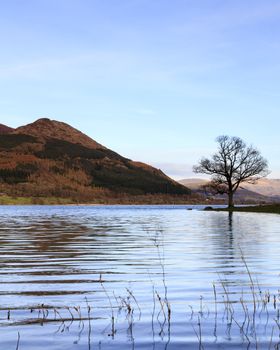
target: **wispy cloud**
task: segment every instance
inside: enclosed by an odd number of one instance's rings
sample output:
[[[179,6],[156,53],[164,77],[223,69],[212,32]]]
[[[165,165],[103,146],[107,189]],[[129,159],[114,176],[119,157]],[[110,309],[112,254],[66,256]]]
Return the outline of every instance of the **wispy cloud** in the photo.
[[[125,61],[125,55],[110,51],[106,52],[98,51],[94,52],[88,52],[80,54],[76,54],[61,56],[39,57],[35,60],[21,61],[20,59],[10,64],[0,64],[0,76],[7,77],[18,77],[35,76],[39,73],[47,74],[53,70],[60,70],[60,73],[69,72],[68,68],[71,68],[71,74],[75,74],[75,69],[82,69],[91,65],[91,72],[95,67],[97,72],[102,63],[104,70],[112,66],[112,62],[116,62],[113,69],[117,71],[122,66],[128,65]]]
[[[138,115],[147,116],[153,116],[157,114],[157,111],[152,109],[146,108],[148,109],[142,108],[138,110],[137,109],[135,113]]]
[[[151,165],[159,169],[160,169],[169,176],[174,179],[177,180],[184,179],[182,178],[196,177],[192,170],[192,165],[187,163],[179,163],[159,162],[153,162]]]

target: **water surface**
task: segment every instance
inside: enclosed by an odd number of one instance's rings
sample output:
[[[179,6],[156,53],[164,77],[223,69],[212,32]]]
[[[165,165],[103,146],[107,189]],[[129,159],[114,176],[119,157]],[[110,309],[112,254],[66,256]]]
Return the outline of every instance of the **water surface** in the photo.
[[[204,212],[199,205],[190,210],[190,206],[1,206],[0,211],[0,341],[1,349],[15,349],[19,339],[19,349],[137,349],[243,349],[252,348],[267,349],[277,346],[279,339],[278,291],[280,258],[279,251],[280,216],[271,214],[235,213],[231,216],[225,212]]]

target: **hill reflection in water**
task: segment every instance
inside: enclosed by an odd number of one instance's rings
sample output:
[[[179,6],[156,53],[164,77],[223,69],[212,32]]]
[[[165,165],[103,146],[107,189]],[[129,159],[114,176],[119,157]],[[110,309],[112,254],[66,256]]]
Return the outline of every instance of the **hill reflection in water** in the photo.
[[[217,344],[223,348],[239,349],[248,347],[248,336],[252,349],[258,341],[259,348],[268,349],[271,339],[277,344],[277,326],[272,315],[274,307],[262,311],[255,326],[255,335],[252,329],[243,334],[236,324],[244,322],[244,312],[239,304],[241,297],[249,303],[252,298],[252,284],[243,257],[255,283],[255,292],[270,290],[271,299],[278,297],[279,237],[280,217],[276,215],[235,213],[231,217],[225,212],[206,212],[198,210],[186,210],[186,206],[66,206],[48,207],[42,206],[10,207],[1,207],[0,230],[0,250],[1,338],[0,343],[3,348],[15,348],[18,332],[20,332],[20,349],[37,349],[43,338],[48,349],[109,349],[114,346],[123,349],[136,347],[141,349],[154,348],[159,349],[216,348]],[[232,303],[236,307],[229,331],[228,326]],[[266,330],[261,326],[269,313]],[[213,283],[215,287],[217,302],[214,302]],[[279,307],[277,298],[275,310]],[[260,294],[257,300],[262,303]]]

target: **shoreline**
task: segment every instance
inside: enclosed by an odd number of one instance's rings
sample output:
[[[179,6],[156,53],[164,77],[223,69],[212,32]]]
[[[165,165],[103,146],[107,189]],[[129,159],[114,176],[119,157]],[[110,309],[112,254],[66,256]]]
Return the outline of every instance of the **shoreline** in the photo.
[[[126,197],[98,198],[94,199],[91,201],[74,199],[70,198],[54,197],[34,197],[20,196],[2,195],[0,198],[0,206],[3,205],[64,205],[71,206],[86,205],[91,206],[114,205],[223,205],[226,203],[214,201],[204,201],[200,198],[192,198],[180,197],[165,195],[154,196],[150,195],[136,196]]]
[[[257,213],[261,213],[276,214],[280,214],[280,203],[275,203],[277,204],[269,204],[255,205],[247,206],[249,205],[243,206],[237,206],[231,209],[227,208],[206,208],[203,210],[210,211],[220,211],[232,213],[234,212],[238,212]]]
[[[100,199],[93,202],[79,201],[67,198],[53,197],[27,197],[2,195],[0,198],[0,206],[43,206],[165,206],[205,206],[204,210],[209,211],[243,212],[270,213],[280,214],[280,203],[269,204],[249,203],[237,203],[233,210],[228,209],[225,202],[217,201],[210,202],[196,199],[190,200],[180,198],[158,197],[153,198],[150,196],[138,198],[124,198]],[[224,206],[219,208],[213,206]]]

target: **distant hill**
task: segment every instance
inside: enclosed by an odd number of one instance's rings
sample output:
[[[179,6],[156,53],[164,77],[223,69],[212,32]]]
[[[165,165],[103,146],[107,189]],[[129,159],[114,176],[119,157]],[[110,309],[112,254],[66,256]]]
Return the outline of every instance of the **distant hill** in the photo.
[[[275,197],[280,197],[280,179],[274,179],[265,178],[258,180],[256,184],[245,184],[243,187],[247,189],[261,194],[266,196]]]
[[[280,193],[280,180],[260,179],[256,185],[244,184],[238,189],[235,195],[235,201],[238,203],[249,203],[251,202],[266,203],[280,200],[280,198],[277,198],[277,193]],[[193,191],[202,195],[206,196],[213,197],[213,195],[204,190],[203,186],[207,184],[209,180],[197,178],[181,179],[178,182],[189,188]],[[226,195],[217,195],[213,198],[219,199],[226,198]],[[279,184],[279,188],[277,188],[277,184]],[[270,185],[274,183],[274,186]]]
[[[51,196],[91,201],[97,198],[110,198],[121,194],[130,195],[162,194],[169,195],[190,195],[190,190],[168,177],[160,170],[140,162],[136,162],[124,157],[100,144],[78,130],[62,122],[43,118],[14,130],[3,126],[4,133],[0,133],[0,190],[2,194],[22,196]]]
[[[178,181],[178,182],[187,187],[195,190],[204,185],[208,183],[209,181],[209,180],[197,178],[189,178],[187,179],[183,179]]]

